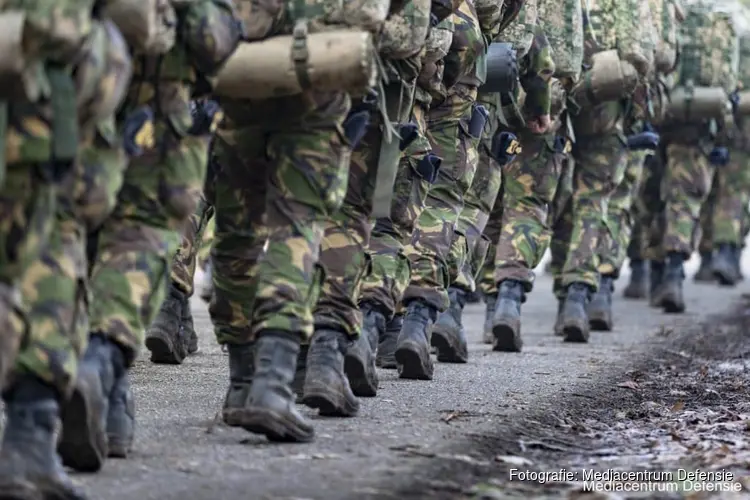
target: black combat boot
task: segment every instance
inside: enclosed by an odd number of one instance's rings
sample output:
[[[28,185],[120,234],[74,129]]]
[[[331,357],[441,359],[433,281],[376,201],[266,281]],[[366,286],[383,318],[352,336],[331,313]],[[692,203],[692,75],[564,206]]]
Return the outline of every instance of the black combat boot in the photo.
[[[240,409],[249,404],[250,391],[252,384],[254,372],[254,342],[241,344],[226,344],[229,357],[229,375],[230,379],[222,410],[222,419],[228,425],[232,426],[232,421],[228,419],[227,414],[230,409]]]
[[[598,292],[594,293],[588,306],[587,311],[591,330],[596,331],[611,331],[613,327],[612,306],[612,300],[614,288],[614,278],[610,275],[601,275]]]
[[[434,367],[430,354],[431,336],[431,329],[437,317],[437,310],[419,300],[414,300],[408,304],[401,331],[398,337],[395,355],[400,378],[424,380],[432,380]]]
[[[485,296],[485,318],[483,328],[482,343],[492,345],[494,342],[493,323],[497,298],[497,294],[489,294]]]
[[[183,338],[187,338],[187,355],[195,354],[199,349],[197,332],[196,332],[192,313],[189,298],[185,296],[182,308],[181,327],[183,330]]]
[[[471,292],[466,295],[466,303],[469,304],[477,304],[481,302],[482,302],[482,295],[480,291],[478,290],[474,290],[476,291]]]
[[[206,265],[205,272],[202,281],[201,288],[200,297],[204,302],[209,303],[213,294],[212,266],[211,260],[209,259]]]
[[[344,369],[354,394],[359,397],[376,397],[379,383],[375,361],[379,338],[386,328],[386,317],[376,310],[366,306],[361,309],[363,313],[363,322],[362,331],[359,337],[349,348],[345,356]]]
[[[684,268],[683,270],[684,259],[683,255],[679,253],[673,252],[668,255],[664,271],[661,300],[665,313],[681,313],[685,311],[685,304],[683,294]]]
[[[555,323],[553,329],[554,335],[560,337],[564,337],[563,320],[563,310],[565,302],[564,298],[558,298],[558,305],[556,318]]]
[[[630,267],[631,271],[630,280],[623,293],[624,298],[637,299],[644,299],[648,297],[648,283],[647,278],[648,274],[647,269],[647,261],[634,259],[630,261]]]
[[[117,378],[109,398],[109,403],[107,419],[108,457],[117,458],[126,458],[132,449],[135,431],[135,405],[134,398],[128,376]]]
[[[701,260],[699,269],[694,276],[694,282],[710,283],[714,282],[715,278],[713,271],[713,252],[704,252],[700,254]]]
[[[269,440],[279,442],[311,442],[314,438],[314,429],[305,417],[295,408],[295,395],[291,387],[295,372],[299,350],[299,336],[286,332],[269,330],[261,333],[256,340],[254,361],[255,369],[247,403],[241,408],[231,408],[224,411],[223,416],[228,425],[241,427],[250,432],[265,435]]]
[[[332,330],[317,330],[311,340],[307,361],[307,371],[304,384],[302,403],[311,408],[318,409],[320,414],[324,416],[353,417],[357,414],[359,407],[359,401],[353,393],[344,370],[344,357],[352,341],[345,333]]]
[[[650,260],[649,279],[650,284],[649,289],[649,303],[650,307],[658,308],[662,307],[663,301],[662,302],[663,292],[664,272],[665,266],[663,262]]]
[[[445,312],[441,313],[432,328],[431,345],[437,349],[437,358],[439,362],[456,363],[466,363],[468,359],[468,343],[462,321],[463,310],[468,294],[460,289],[452,287],[448,289],[450,301],[449,307]]]
[[[587,307],[592,291],[590,286],[583,283],[573,283],[568,286],[562,312],[562,321],[564,340],[567,342],[578,342],[583,343],[588,342],[590,332],[589,321],[586,311]]]
[[[525,300],[524,284],[515,280],[506,280],[499,284],[499,291],[493,319],[493,351],[510,352],[521,352],[523,343],[521,336],[521,305]]]
[[[296,364],[294,377],[291,386],[296,396],[296,402],[301,403],[303,395],[304,383],[307,370],[307,361],[310,344],[301,344]]]
[[[396,361],[395,354],[398,338],[403,325],[404,318],[403,314],[396,313],[391,320],[387,322],[386,327],[379,340],[376,358],[376,365],[383,369],[397,369],[398,366]]]
[[[168,293],[155,319],[146,332],[145,344],[151,353],[151,361],[160,364],[181,364],[187,355],[188,340],[185,336],[185,330],[182,326],[183,308],[186,303],[184,294],[175,286],[171,285]]]
[[[82,360],[79,365],[76,382],[70,399],[63,405],[61,413],[63,428],[58,450],[65,465],[83,472],[96,472],[101,468],[108,454],[108,421],[118,422],[112,430],[112,434],[118,433],[126,447],[133,441],[130,429],[134,428],[134,417],[127,412],[133,408],[132,396],[128,391],[127,372],[125,368],[124,356],[121,348],[100,334],[92,334],[89,339],[89,344]],[[118,400],[118,404],[110,408],[109,402],[113,397]],[[116,411],[124,412],[119,414],[109,413]]]
[[[729,244],[720,244],[711,264],[713,275],[718,281],[720,285],[727,286],[735,286],[739,279],[735,262],[736,246]]]
[[[55,390],[40,380],[30,376],[20,376],[3,396],[5,407],[6,419],[2,445],[0,449],[0,499],[15,500],[86,500],[85,496],[73,483],[65,471],[55,450],[57,445],[57,432],[59,428],[59,407]]]

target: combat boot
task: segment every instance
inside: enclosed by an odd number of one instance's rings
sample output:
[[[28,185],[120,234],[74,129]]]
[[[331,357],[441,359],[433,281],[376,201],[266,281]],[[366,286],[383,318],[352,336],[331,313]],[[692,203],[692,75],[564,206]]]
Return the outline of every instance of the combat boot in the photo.
[[[683,291],[684,269],[683,271],[684,257],[679,253],[673,252],[668,255],[666,265],[664,271],[664,276],[661,299],[663,308],[666,313],[681,313],[685,311],[685,304],[683,296]]]
[[[181,327],[183,330],[183,338],[187,339],[187,355],[195,354],[199,349],[197,332],[196,332],[192,313],[189,298],[184,295],[184,301],[182,306]]]
[[[223,412],[224,419],[229,425],[242,428],[253,433],[265,435],[269,440],[277,442],[311,442],[314,438],[314,429],[307,419],[296,409],[294,392],[291,388],[300,347],[299,338],[293,333],[269,330],[261,333],[255,342],[254,373],[247,403],[241,408],[229,408]]]
[[[466,303],[469,304],[477,304],[482,302],[482,295],[480,291],[478,290],[474,290],[476,291],[471,292],[466,295]]]
[[[647,269],[647,261],[636,259],[630,260],[630,267],[631,271],[630,280],[623,293],[623,297],[631,299],[644,299],[648,297],[648,285],[647,278],[648,274]]]
[[[424,380],[432,380],[434,367],[430,354],[430,339],[432,327],[437,317],[437,310],[419,300],[414,300],[408,304],[401,331],[398,337],[395,355],[400,378]]]
[[[294,391],[297,403],[301,403],[303,395],[304,384],[307,368],[307,360],[310,344],[301,344],[297,358],[294,377],[291,386],[293,391]]]
[[[466,363],[468,359],[468,343],[462,321],[463,310],[468,294],[460,289],[452,287],[448,289],[450,301],[449,309],[440,314],[432,329],[431,345],[437,349],[437,358],[439,362],[458,363]]]
[[[494,342],[493,325],[497,295],[495,294],[485,295],[485,318],[483,328],[482,343],[492,345]]]
[[[515,280],[504,280],[500,285],[493,320],[493,351],[510,352],[521,352],[523,343],[521,336],[521,305],[525,300],[524,284]]]
[[[592,331],[611,331],[613,327],[612,310],[612,300],[614,288],[614,280],[612,276],[606,275],[600,277],[599,289],[592,297],[587,309],[587,313],[589,318],[589,324]]]
[[[228,410],[233,409],[240,409],[246,406],[249,402],[250,393],[254,372],[254,343],[245,343],[243,344],[226,344],[229,357],[229,375],[230,379],[222,410],[222,419],[228,425],[232,426],[232,422],[227,417]]]
[[[182,326],[183,307],[186,302],[184,294],[172,284],[168,293],[155,319],[146,332],[145,344],[151,353],[151,362],[161,364],[181,364],[187,355],[187,343]]]
[[[588,285],[581,283],[573,283],[568,286],[562,312],[562,323],[564,339],[567,342],[579,342],[583,343],[588,342],[590,332],[589,325],[589,321],[586,310],[591,294],[591,289]]]
[[[558,305],[556,319],[553,329],[554,335],[560,337],[564,337],[563,320],[563,310],[565,302],[563,298],[558,298]]]
[[[702,252],[701,255],[701,260],[699,269],[694,276],[694,282],[710,283],[715,280],[715,276],[713,272],[713,256],[712,252]]]
[[[735,245],[725,244],[720,244],[711,264],[713,275],[718,281],[720,285],[727,286],[735,286],[738,280],[737,269],[735,263]]]
[[[658,308],[662,307],[663,302],[662,298],[663,294],[664,268],[665,266],[663,262],[651,260],[650,262],[649,275],[649,280],[650,284],[649,289],[649,303],[650,307]]]
[[[397,369],[398,366],[395,357],[395,353],[397,345],[397,341],[403,325],[404,318],[403,314],[396,314],[386,325],[385,330],[379,339],[379,341],[376,358],[376,366],[385,369]]]
[[[57,443],[57,432],[59,428],[59,407],[55,390],[50,386],[31,376],[20,376],[4,395],[6,419],[2,445],[0,449],[0,499],[13,500],[85,500],[85,496],[73,483],[65,471],[55,450]]]
[[[134,397],[127,375],[116,379],[114,386],[110,395],[107,419],[107,431],[108,457],[117,458],[126,458],[132,449],[135,430],[135,408]]]
[[[71,397],[62,407],[61,417],[63,425],[58,450],[65,465],[83,472],[96,472],[101,468],[108,453],[108,441],[107,422],[112,421],[120,421],[124,430],[123,440],[128,446],[128,429],[134,427],[134,418],[126,413],[116,415],[110,411],[127,411],[132,402],[125,400],[110,408],[109,403],[113,395],[116,399],[123,396],[123,392],[115,393],[115,387],[127,394],[128,382],[120,379],[128,377],[125,365],[123,352],[118,346],[100,334],[92,334],[89,339],[89,344],[82,360],[79,364],[77,376]]]
[[[205,272],[202,279],[200,297],[205,303],[210,303],[213,294],[212,265],[210,258],[207,263],[205,268]]]
[[[344,357],[351,343],[350,339],[345,333],[332,330],[317,330],[311,340],[307,361],[307,371],[304,384],[302,403],[311,408],[318,409],[321,416],[353,417],[357,414],[359,407],[359,401],[353,393],[344,370]]]
[[[744,248],[741,246],[735,246],[734,249],[733,262],[734,260],[735,271],[738,281],[744,281],[744,276],[742,272],[741,259]]]
[[[359,397],[376,397],[379,382],[375,362],[375,358],[378,345],[378,340],[386,327],[386,318],[379,312],[365,305],[362,309],[363,315],[363,322],[362,331],[359,337],[349,348],[345,356],[344,369],[354,394]]]

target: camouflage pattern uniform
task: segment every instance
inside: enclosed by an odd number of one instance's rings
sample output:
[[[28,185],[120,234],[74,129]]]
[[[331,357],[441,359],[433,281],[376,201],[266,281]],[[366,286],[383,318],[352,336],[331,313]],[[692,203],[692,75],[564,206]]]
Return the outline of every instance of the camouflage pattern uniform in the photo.
[[[100,223],[112,206],[118,182],[101,182],[108,167],[116,176],[122,173],[124,158],[113,123],[113,112],[124,95],[132,69],[127,44],[112,23],[93,17],[87,6],[53,4],[9,2],[3,8],[24,10],[24,40],[32,43],[12,57],[26,58],[24,68],[35,68],[34,63],[49,65],[34,76],[33,84],[49,85],[50,91],[32,102],[26,98],[29,87],[14,95],[9,95],[10,84],[4,91],[2,136],[5,143],[2,170],[0,224],[5,251],[0,262],[0,306],[4,322],[0,342],[0,380],[6,417],[0,456],[0,493],[12,498],[86,498],[69,479],[56,452],[59,418],[65,415],[64,402],[71,394],[80,358],[87,344],[85,225]]]
[[[360,334],[363,319],[358,304],[364,278],[370,270],[368,248],[372,227],[372,213],[377,177],[382,169],[397,168],[400,142],[396,133],[389,136],[388,125],[397,129],[409,121],[416,79],[420,70],[420,57],[430,24],[430,0],[411,0],[399,11],[390,16],[381,35],[379,50],[388,68],[388,80],[382,96],[390,124],[386,124],[377,107],[362,100],[353,104],[350,118],[345,121],[345,133],[354,141],[357,134],[364,134],[357,144],[353,145],[346,195],[341,209],[329,215],[323,224],[324,234],[321,246],[320,261],[327,273],[314,314],[315,330],[304,365],[306,369],[302,391],[302,403],[329,415],[352,416],[357,412],[359,404],[355,396],[375,396],[378,385],[374,354],[378,339],[372,335],[366,338]],[[369,114],[370,125],[357,124],[356,119]],[[346,357],[346,375],[344,353]]]
[[[433,94],[433,100],[427,120],[427,135],[434,153],[443,159],[437,178],[427,194],[426,205],[419,218],[410,243],[405,250],[411,266],[411,277],[403,298],[407,310],[397,343],[396,358],[401,378],[432,379],[433,369],[430,353],[430,332],[439,312],[446,310],[449,304],[447,290],[449,279],[448,257],[459,215],[463,207],[463,199],[472,182],[478,162],[477,146],[480,135],[473,137],[468,133],[472,115],[480,111],[476,108],[477,87],[480,82],[476,76],[478,59],[486,49],[474,4],[468,0],[463,2],[453,16],[455,29],[451,48],[444,60],[444,73],[441,84]]]
[[[232,5],[222,0],[202,0],[176,5],[178,43],[164,55],[144,54],[139,60],[120,117],[125,136],[125,148],[133,155],[127,168],[114,210],[96,231],[89,282],[92,300],[89,304],[89,344],[79,369],[73,395],[64,410],[60,452],[66,464],[78,470],[97,471],[107,456],[126,456],[133,440],[134,413],[128,375],[141,347],[146,326],[152,322],[164,298],[171,260],[179,245],[182,229],[195,209],[204,182],[209,130],[196,127],[190,109],[190,95],[200,81],[203,86],[237,47],[241,33]],[[162,353],[174,347],[165,343]],[[156,350],[150,336],[148,348]]]

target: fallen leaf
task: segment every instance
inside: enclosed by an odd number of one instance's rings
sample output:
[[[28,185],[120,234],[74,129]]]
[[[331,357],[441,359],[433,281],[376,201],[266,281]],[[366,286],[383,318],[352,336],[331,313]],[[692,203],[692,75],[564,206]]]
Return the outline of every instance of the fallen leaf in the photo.
[[[518,456],[504,455],[499,455],[495,457],[495,461],[503,463],[508,465],[521,466],[527,466],[534,465],[532,461],[523,457]]]
[[[678,401],[672,406],[671,411],[674,412],[678,412],[684,409],[685,405],[686,404],[682,401]]]
[[[627,388],[632,390],[636,390],[640,388],[639,384],[634,381],[630,380],[631,381],[620,382],[622,383],[617,384],[617,387]]]

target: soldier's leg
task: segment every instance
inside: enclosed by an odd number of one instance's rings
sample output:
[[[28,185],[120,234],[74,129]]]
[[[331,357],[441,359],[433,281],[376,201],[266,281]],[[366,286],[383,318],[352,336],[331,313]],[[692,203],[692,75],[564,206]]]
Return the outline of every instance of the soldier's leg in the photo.
[[[448,255],[453,238],[454,228],[463,205],[463,198],[471,183],[477,166],[476,144],[479,139],[469,136],[468,129],[476,99],[476,88],[458,84],[452,89],[450,95],[439,105],[431,110],[428,134],[434,153],[443,158],[437,179],[428,192],[426,206],[421,215],[411,241],[406,250],[411,264],[410,282],[405,292],[403,301],[407,309],[396,352],[400,375],[404,378],[432,379],[433,369],[430,353],[430,340],[431,328],[439,313],[447,309],[449,302],[447,291],[449,280]]]
[[[413,108],[412,119],[418,127],[418,136],[405,151],[400,161],[396,178],[390,218],[380,218],[375,221],[368,249],[371,262],[371,271],[364,277],[360,301],[363,318],[363,334],[378,342],[376,363],[382,368],[396,369],[395,353],[397,337],[400,331],[403,318],[397,311],[410,280],[410,264],[403,247],[411,240],[416,223],[424,209],[429,186],[436,177],[441,161],[439,157],[430,153],[431,147],[426,136],[426,105],[418,102]]]
[[[574,148],[575,166],[572,206],[573,227],[570,234],[569,247],[560,277],[560,286],[565,289],[565,302],[562,309],[562,323],[566,341],[587,342],[589,334],[589,323],[585,308],[591,296],[598,288],[598,272],[599,258],[597,252],[599,233],[606,217],[606,204],[622,176],[625,168],[626,152],[619,136],[613,133],[607,135],[579,136]]]
[[[694,277],[695,282],[711,283],[715,281],[713,270],[714,248],[714,214],[717,204],[720,185],[725,181],[722,171],[718,170],[714,175],[708,197],[701,207],[698,223],[695,236],[698,241],[697,247],[701,259],[700,266]]]
[[[349,98],[344,94],[308,93],[299,97],[253,101],[253,115],[260,125],[239,136],[228,152],[233,155],[232,161],[219,160],[221,174],[216,183],[216,238],[213,251],[215,293],[210,309],[220,343],[230,343],[230,378],[234,379],[232,363],[243,347],[252,345],[254,352],[254,370],[245,401],[239,406],[229,405],[224,414],[226,422],[277,441],[308,441],[314,438],[313,426],[296,409],[292,386],[301,342],[311,338],[314,328],[313,310],[320,293],[324,272],[319,263],[324,221],[340,208],[346,191],[349,153],[343,134],[342,125],[349,111]],[[268,176],[265,210],[266,248],[253,270],[249,267],[248,244],[256,247],[257,239],[247,230],[248,204],[256,190],[248,185],[248,166],[267,168]],[[238,234],[228,234],[229,223],[242,227]]]
[[[534,278],[533,269],[538,266],[550,243],[550,229],[548,225],[550,210],[558,188],[566,155],[567,140],[555,133],[550,133],[543,136],[523,136],[523,152],[515,161],[504,167],[503,212],[502,230],[497,244],[494,278],[499,290],[493,321],[494,351],[519,352],[522,348],[521,331],[521,305],[533,288]]]
[[[575,170],[575,164],[571,154],[563,163],[559,184],[549,210],[547,225],[551,228],[550,243],[550,272],[553,279],[553,291],[558,301],[558,309],[553,330],[555,335],[563,336],[562,321],[562,307],[564,303],[566,289],[562,285],[562,270],[566,259],[573,226],[572,204],[573,190],[573,177]]]
[[[667,145],[663,143],[653,156],[649,156],[645,162],[639,204],[641,208],[641,233],[642,245],[641,249],[643,258],[648,263],[648,286],[649,306],[654,307],[660,307],[659,292],[664,272],[664,256],[661,251],[660,244],[660,235],[664,228],[665,203],[663,186],[667,162]]]
[[[197,253],[206,224],[213,213],[213,208],[201,193],[196,210],[190,217],[182,232],[182,241],[175,255],[170,274],[169,291],[155,319],[146,332],[146,342],[151,352],[151,361],[155,363],[180,364],[183,360],[181,349],[174,349],[174,346],[179,344],[178,339],[182,336],[186,337],[188,344],[186,354],[192,354],[198,351],[198,338],[194,328],[189,300],[193,293],[194,274],[196,267]]]
[[[198,253],[198,262],[200,267],[203,271],[203,278],[201,282],[201,287],[200,296],[202,300],[208,303],[211,299],[213,292],[212,267],[209,256],[215,233],[215,220],[213,216],[208,220],[201,242]]]
[[[612,300],[614,289],[614,283],[619,277],[620,271],[625,259],[633,228],[632,208],[634,199],[637,195],[640,185],[646,153],[642,151],[636,151],[628,154],[624,175],[608,202],[605,223],[600,231],[597,251],[599,258],[598,270],[600,279],[598,290],[593,296],[587,310],[591,329],[597,331],[609,331],[613,328],[612,311]]]
[[[492,140],[498,128],[497,111],[499,104],[499,98],[492,95],[480,95],[478,99],[488,111],[489,119],[483,131],[482,139],[477,146],[478,164],[471,186],[465,194],[463,208],[460,213],[448,259],[451,286],[448,290],[450,302],[449,308],[440,314],[433,328],[432,345],[437,348],[437,360],[443,362],[464,363],[468,361],[468,343],[461,319],[464,306],[476,288],[476,280],[485,262],[490,240],[483,235],[501,187],[503,174],[501,166],[491,153]]]
[[[327,272],[314,313],[315,331],[311,340],[307,357],[302,402],[308,406],[319,410],[321,414],[332,416],[354,416],[358,411],[359,403],[353,391],[362,396],[376,396],[377,378],[374,362],[373,346],[367,345],[367,352],[345,356],[361,336],[362,316],[358,306],[363,278],[369,272],[369,256],[366,251],[370,239],[374,189],[383,134],[380,120],[373,120],[359,143],[352,152],[345,197],[341,209],[329,215],[323,223],[324,234],[321,246],[320,263]],[[351,365],[358,360],[356,369]],[[345,374],[345,359],[348,366]],[[398,147],[394,140],[393,147]]]
[[[750,184],[750,174],[748,170],[750,155],[738,149],[733,150],[728,164],[717,169],[714,180],[716,194],[713,205],[711,226],[713,231],[711,237],[715,253],[712,265],[712,272],[721,285],[734,286],[740,278],[736,262],[736,255],[741,251],[742,243],[742,222],[745,208],[748,204],[748,184]]]
[[[633,223],[630,240],[627,247],[626,255],[630,262],[630,279],[623,291],[623,297],[633,299],[642,299],[648,297],[648,263],[645,258],[646,236],[645,228],[648,209],[645,205],[644,194],[652,172],[650,166],[658,152],[647,155],[644,161],[638,190],[634,196],[630,211],[630,216]]]
[[[669,313],[680,313],[685,311],[685,304],[682,293],[684,274],[684,263],[690,256],[694,248],[694,233],[699,220],[701,207],[708,197],[715,168],[710,165],[700,149],[692,145],[670,144],[667,148],[667,162],[664,181],[664,191],[666,207],[664,213],[664,231],[659,238],[661,251],[665,257],[664,277],[659,295],[662,307]]]

